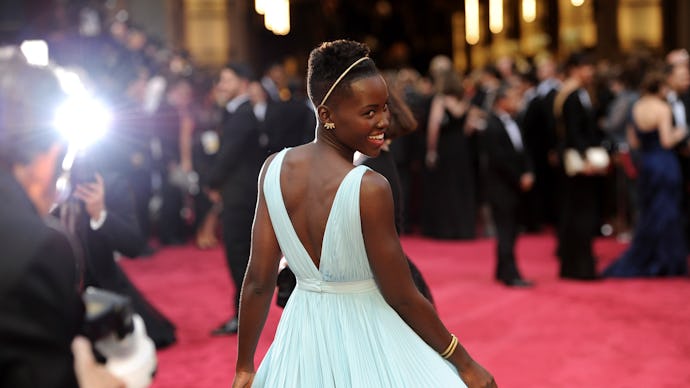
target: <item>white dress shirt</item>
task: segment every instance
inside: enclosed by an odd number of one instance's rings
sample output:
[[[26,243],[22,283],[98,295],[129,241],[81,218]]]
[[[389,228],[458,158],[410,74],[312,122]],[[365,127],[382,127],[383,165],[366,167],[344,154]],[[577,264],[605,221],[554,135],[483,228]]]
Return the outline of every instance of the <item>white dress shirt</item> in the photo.
[[[226,108],[229,113],[235,113],[235,112],[242,104],[250,99],[249,94],[242,94],[237,96],[231,100],[226,104]]]
[[[504,125],[506,129],[508,135],[516,151],[521,151],[524,149],[524,145],[522,139],[520,128],[517,124],[509,114],[505,112],[497,112],[497,115]]]
[[[678,97],[676,92],[672,91],[667,94],[667,100],[671,105],[676,128],[677,127],[687,127],[687,113],[684,105],[682,101]]]

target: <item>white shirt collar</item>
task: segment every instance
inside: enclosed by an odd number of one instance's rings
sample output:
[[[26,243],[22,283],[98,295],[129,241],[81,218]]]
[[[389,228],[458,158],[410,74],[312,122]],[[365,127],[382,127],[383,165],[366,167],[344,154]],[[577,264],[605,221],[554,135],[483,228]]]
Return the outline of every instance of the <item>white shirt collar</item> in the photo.
[[[517,151],[521,151],[525,148],[523,143],[519,127],[513,118],[507,112],[499,110],[495,110],[496,114],[503,123],[509,137],[514,147]]]
[[[236,110],[245,102],[249,100],[249,95],[247,94],[242,94],[237,96],[231,100],[227,103],[226,108],[229,113],[235,113]]]
[[[554,78],[550,78],[543,80],[537,87],[537,92],[541,98],[545,96],[552,90],[560,88],[560,82],[558,79]]]

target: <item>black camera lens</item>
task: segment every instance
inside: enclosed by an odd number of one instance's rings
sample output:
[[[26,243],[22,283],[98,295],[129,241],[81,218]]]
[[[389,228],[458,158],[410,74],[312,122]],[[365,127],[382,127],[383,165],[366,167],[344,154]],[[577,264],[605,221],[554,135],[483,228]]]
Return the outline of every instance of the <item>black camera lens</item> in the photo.
[[[92,341],[96,341],[114,334],[119,339],[123,338],[134,330],[133,319],[133,310],[130,299],[128,297],[105,290],[92,287],[88,287],[82,296],[85,306],[85,319],[83,331],[84,335]]]

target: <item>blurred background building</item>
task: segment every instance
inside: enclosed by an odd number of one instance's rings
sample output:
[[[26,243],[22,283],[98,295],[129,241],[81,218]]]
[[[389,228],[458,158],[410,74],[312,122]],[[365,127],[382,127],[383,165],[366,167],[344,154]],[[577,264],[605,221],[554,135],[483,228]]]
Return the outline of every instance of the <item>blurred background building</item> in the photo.
[[[308,52],[321,41],[336,38],[351,38],[365,41],[371,46],[378,61],[388,68],[409,64],[424,72],[430,58],[439,53],[453,57],[457,70],[476,68],[504,54],[531,57],[544,50],[563,56],[574,50],[589,47],[605,58],[615,59],[633,50],[643,48],[657,54],[663,54],[674,48],[690,48],[690,2],[682,0],[346,0],[65,0],[1,0],[0,5],[0,39],[5,42],[41,37],[76,29],[82,34],[94,34],[117,18],[136,24],[166,46],[187,50],[197,65],[214,68],[232,59],[245,60],[260,68],[278,60],[303,70]],[[271,23],[278,25],[275,33],[266,29]],[[265,8],[265,16],[256,12]]]

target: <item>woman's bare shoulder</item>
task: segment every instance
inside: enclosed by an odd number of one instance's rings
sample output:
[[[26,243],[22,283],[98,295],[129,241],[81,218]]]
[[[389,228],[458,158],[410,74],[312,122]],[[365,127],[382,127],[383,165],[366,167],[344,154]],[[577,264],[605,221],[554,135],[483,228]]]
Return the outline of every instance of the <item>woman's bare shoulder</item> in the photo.
[[[363,205],[374,203],[380,204],[384,201],[390,200],[392,204],[392,191],[389,182],[384,176],[377,172],[369,169],[369,170],[363,174],[360,191],[360,197]]]
[[[289,148],[285,156],[284,163],[289,164],[297,164],[304,163],[306,160],[311,158],[312,143],[309,143]]]

